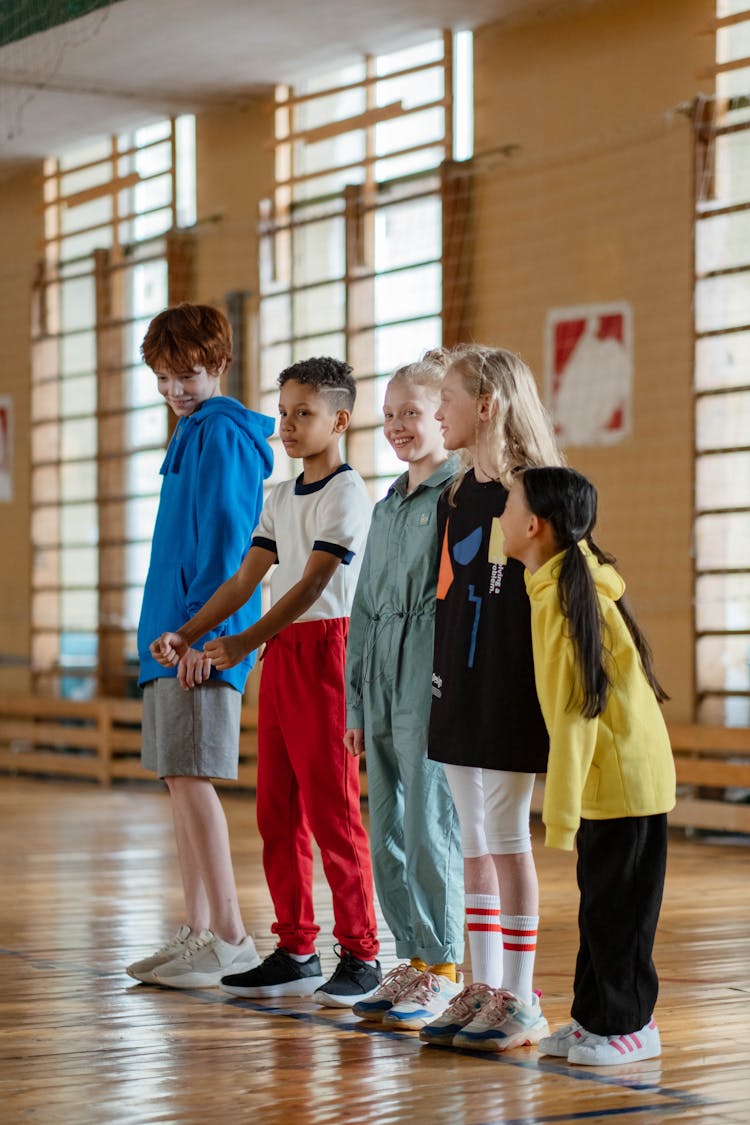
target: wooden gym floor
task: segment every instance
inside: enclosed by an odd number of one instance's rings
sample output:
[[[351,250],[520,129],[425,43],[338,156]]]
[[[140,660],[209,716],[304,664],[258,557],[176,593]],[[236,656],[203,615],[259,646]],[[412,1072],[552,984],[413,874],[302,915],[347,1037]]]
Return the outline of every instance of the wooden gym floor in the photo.
[[[711,844],[674,834],[657,956],[662,988],[657,1014],[663,1041],[662,1058],[636,1065],[588,1070],[541,1058],[533,1047],[495,1057],[426,1048],[413,1033],[390,1033],[367,1027],[346,1012],[328,1011],[302,999],[279,1004],[231,1000],[215,990],[180,992],[134,984],[121,967],[156,947],[180,922],[180,900],[167,796],[153,784],[107,790],[79,783],[1,779],[0,787],[0,1123],[36,1122],[46,1125],[147,1125],[151,1123],[250,1122],[262,1125],[331,1125],[341,1123],[468,1125],[543,1125],[570,1122],[647,1124],[675,1120],[713,1125],[749,1125],[750,1113],[750,846],[737,840]],[[576,941],[576,896],[573,855],[544,850],[537,824],[535,843],[542,893],[542,916],[536,979],[551,1026],[567,1020]],[[263,881],[252,799],[234,793],[225,797],[245,918],[263,956],[272,950],[270,901]],[[330,905],[326,885],[318,880],[323,968],[333,968]],[[392,941],[383,926],[383,969],[395,963]]]

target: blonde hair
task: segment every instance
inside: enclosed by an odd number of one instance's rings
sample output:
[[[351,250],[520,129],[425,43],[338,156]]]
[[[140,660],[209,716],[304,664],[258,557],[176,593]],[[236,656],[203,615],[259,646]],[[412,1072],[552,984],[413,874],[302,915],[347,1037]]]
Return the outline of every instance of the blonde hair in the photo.
[[[522,467],[561,466],[566,461],[558,448],[550,418],[540,399],[534,377],[529,367],[517,355],[503,348],[492,348],[480,345],[459,345],[450,352],[448,369],[455,370],[462,378],[465,390],[477,400],[484,395],[489,395],[489,418],[481,424],[487,427],[487,447],[501,483],[509,487],[514,469]],[[467,450],[460,450],[462,469],[451,486],[448,499],[452,503],[465,473],[474,465]]]
[[[452,357],[449,349],[435,348],[425,352],[420,360],[403,366],[397,369],[390,378],[389,383],[400,382],[408,382],[414,385],[423,386],[437,398],[443,379]]]

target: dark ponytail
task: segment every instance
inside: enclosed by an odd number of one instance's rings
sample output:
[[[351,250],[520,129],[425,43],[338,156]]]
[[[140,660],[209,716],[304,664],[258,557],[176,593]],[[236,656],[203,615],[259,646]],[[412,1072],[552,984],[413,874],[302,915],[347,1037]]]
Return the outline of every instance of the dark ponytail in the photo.
[[[624,594],[615,603],[628,629],[639,656],[643,671],[658,701],[663,702],[671,698],[657,679],[654,668],[653,654],[649,644],[633,616]],[[600,549],[589,534],[586,538],[587,545],[599,562],[605,564],[615,565],[616,561],[614,557]]]
[[[614,559],[600,550],[591,537],[597,514],[597,495],[595,487],[582,475],[569,468],[545,467],[524,470],[520,476],[531,512],[549,523],[560,550],[565,552],[558,576],[558,595],[562,612],[567,619],[582,682],[583,695],[580,705],[582,716],[593,719],[605,709],[612,678],[608,672],[604,640],[604,625],[594,580],[587,561],[578,545],[583,539],[599,562],[614,564]],[[652,652],[622,597],[616,603],[637,649],[645,675],[659,702],[668,697],[654,675]]]
[[[610,682],[604,666],[603,626],[599,602],[590,568],[582,552],[575,545],[565,551],[558,578],[558,596],[563,614],[567,618],[582,681],[583,696],[580,709],[585,718],[594,718],[603,711],[606,705]]]

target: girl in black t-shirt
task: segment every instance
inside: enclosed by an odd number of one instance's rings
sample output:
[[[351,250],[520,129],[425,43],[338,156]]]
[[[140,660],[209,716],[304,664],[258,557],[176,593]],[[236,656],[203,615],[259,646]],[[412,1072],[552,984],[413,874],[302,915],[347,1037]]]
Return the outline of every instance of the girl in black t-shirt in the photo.
[[[505,557],[499,518],[505,508],[508,482],[515,467],[562,463],[530,369],[510,351],[466,345],[456,350],[443,382],[438,417],[446,450],[460,451],[465,470],[439,503],[438,520],[440,563],[437,597],[429,758],[443,762],[460,820],[464,865],[467,921],[474,983],[422,1032],[423,1040],[494,1051],[536,1041],[549,1030],[532,987],[538,916],[538,888],[529,828],[531,797],[536,773],[546,771],[548,740],[534,685],[529,606],[521,564]]]

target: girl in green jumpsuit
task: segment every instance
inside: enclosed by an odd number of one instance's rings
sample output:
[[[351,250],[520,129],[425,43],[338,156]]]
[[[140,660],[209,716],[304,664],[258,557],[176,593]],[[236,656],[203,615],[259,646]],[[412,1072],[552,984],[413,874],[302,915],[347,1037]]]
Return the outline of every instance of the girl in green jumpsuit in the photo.
[[[455,966],[464,956],[463,869],[458,821],[442,765],[427,760],[437,563],[436,511],[438,499],[458,469],[457,459],[447,456],[435,416],[445,364],[444,353],[436,351],[397,371],[388,384],[384,406],[384,434],[399,458],[409,466],[375,508],[351,615],[347,654],[347,747],[354,756],[366,750],[372,859],[378,898],[401,960],[374,995],[354,1005],[354,1012],[364,1019],[382,1021],[391,1027],[420,1028],[440,1014],[463,985]]]

